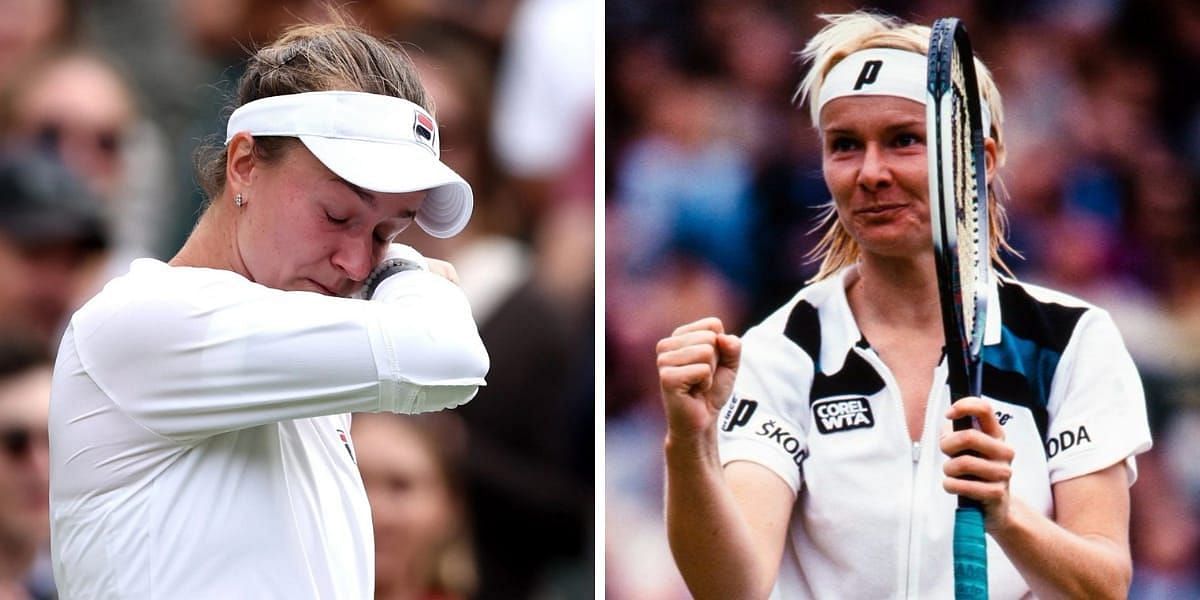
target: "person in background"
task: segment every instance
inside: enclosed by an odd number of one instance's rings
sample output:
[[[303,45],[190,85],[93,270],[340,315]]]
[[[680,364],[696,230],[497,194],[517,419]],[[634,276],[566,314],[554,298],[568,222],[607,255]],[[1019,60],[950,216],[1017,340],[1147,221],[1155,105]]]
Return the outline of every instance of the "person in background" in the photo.
[[[0,597],[7,600],[48,599],[53,597],[53,586],[47,578],[36,579],[33,572],[39,553],[45,550],[49,532],[48,509],[48,457],[47,420],[51,379],[51,367],[47,351],[41,346],[8,338],[0,331]]]
[[[143,116],[139,100],[130,82],[118,65],[95,51],[79,46],[47,53],[32,63],[0,95],[0,130],[11,144],[19,145],[59,161],[88,186],[112,226],[113,248],[106,279],[124,273],[132,259],[156,254],[160,247],[171,194],[167,168],[166,144],[158,127]]]
[[[88,184],[94,194],[109,199],[116,193],[120,181],[122,144],[128,137],[135,110],[131,91],[110,64],[87,51],[64,51],[46,56],[28,68],[21,79],[11,87],[5,116],[10,135],[59,159]]]
[[[504,117],[492,120],[492,144],[498,162],[517,182],[521,190],[522,210],[534,223],[564,199],[553,193],[554,181],[569,168],[576,152],[589,140],[593,122],[595,81],[589,69],[579,67],[593,62],[595,28],[592,21],[593,7],[590,0],[525,0],[518,4],[513,15],[497,74],[493,113]]]
[[[18,336],[31,339],[49,351],[57,347],[58,337],[69,314],[80,306],[97,284],[109,238],[98,204],[87,190],[68,172],[54,161],[24,153],[0,154],[0,282],[0,327],[7,337]]]
[[[76,35],[80,1],[76,0],[7,0],[0,4],[0,88],[17,78],[27,64],[49,49],[69,43]]]
[[[355,415],[352,428],[359,459],[358,464],[371,506],[375,541],[376,575],[376,600],[457,600],[469,597],[476,591],[477,579],[465,503],[464,464],[466,449],[466,431],[461,421],[451,413],[439,413],[411,416],[378,413]]]
[[[589,518],[591,472],[575,468],[572,459],[581,438],[570,426],[546,427],[546,423],[570,424],[573,414],[569,359],[575,339],[570,328],[571,312],[549,292],[539,277],[538,252],[512,235],[511,221],[522,213],[504,197],[505,174],[497,171],[488,150],[490,82],[482,47],[471,37],[445,30],[405,37],[421,50],[413,55],[422,80],[437,106],[446,163],[468,180],[480,199],[472,227],[452,238],[436,239],[406,231],[398,239],[427,255],[442,256],[455,265],[485,345],[495,350],[488,385],[480,390],[479,400],[458,409],[468,431],[466,468],[468,497],[479,573],[479,600],[529,597],[562,578],[563,569],[579,565],[586,546],[579,526]]]

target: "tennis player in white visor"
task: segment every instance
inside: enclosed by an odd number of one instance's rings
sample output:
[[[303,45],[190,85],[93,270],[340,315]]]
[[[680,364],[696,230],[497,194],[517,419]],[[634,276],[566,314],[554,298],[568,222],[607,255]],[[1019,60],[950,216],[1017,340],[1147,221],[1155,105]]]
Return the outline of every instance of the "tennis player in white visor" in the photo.
[[[438,128],[411,63],[402,51],[345,24],[294,28],[253,56],[242,79],[224,145],[199,163],[200,179],[211,200],[189,240],[169,263],[142,258],[74,315],[62,341],[55,370],[50,421],[52,553],[55,576],[62,598],[145,599],[288,598],[363,599],[372,597],[375,565],[370,513],[351,435],[351,412],[419,413],[455,407],[473,398],[488,369],[488,357],[450,265],[428,259],[390,241],[413,221],[432,236],[449,237],[464,229],[472,210],[471,187],[439,160]]]

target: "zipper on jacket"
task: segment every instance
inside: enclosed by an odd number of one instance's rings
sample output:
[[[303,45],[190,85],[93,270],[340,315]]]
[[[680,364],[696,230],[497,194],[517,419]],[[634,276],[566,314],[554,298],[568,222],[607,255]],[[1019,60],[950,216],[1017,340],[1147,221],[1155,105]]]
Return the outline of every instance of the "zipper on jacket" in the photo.
[[[898,400],[905,438],[911,445],[910,497],[908,506],[907,535],[905,547],[903,593],[903,598],[919,598],[914,573],[918,571],[918,566],[914,562],[913,544],[914,540],[920,459],[922,448],[921,443],[931,427],[930,420],[931,406],[939,405],[936,401],[946,381],[938,377],[936,366],[932,384],[927,397],[924,411],[922,436],[920,440],[913,441],[905,410],[903,396],[890,370],[873,348],[864,348],[856,346],[855,350],[874,367],[884,380],[885,385]],[[935,424],[932,429],[937,429]]]
[[[874,349],[855,346],[854,349],[880,374],[887,388],[899,404],[900,419],[906,440],[912,445],[909,498],[907,509],[907,533],[903,550],[904,554],[904,575],[900,592],[904,598],[912,598],[910,587],[912,583],[913,559],[911,550],[914,532],[915,504],[917,485],[917,474],[920,455],[920,441],[912,441],[911,431],[908,425],[903,396],[893,375],[882,359]]]
[[[905,573],[904,590],[905,598],[912,598],[916,597],[913,592],[914,552],[912,551],[914,536],[916,513],[918,482],[918,476],[920,453],[920,441],[913,441],[912,446],[912,464],[910,482],[910,496],[908,509],[908,533],[905,548]]]
[[[945,384],[945,377],[939,377],[938,367],[935,367],[933,381],[927,396],[923,420],[921,440],[913,443],[912,494],[910,508],[910,532],[907,551],[907,569],[905,597],[913,599],[921,597],[919,574],[919,560],[924,550],[921,546],[919,537],[913,535],[916,529],[914,522],[920,517],[923,521],[928,519],[928,513],[917,514],[915,508],[919,504],[924,506],[929,504],[932,481],[928,481],[929,475],[922,482],[919,467],[921,444],[927,436],[932,436],[931,441],[936,443],[939,438],[939,426],[940,400]],[[927,467],[936,471],[936,462]],[[935,444],[933,452],[939,451]],[[931,476],[937,478],[937,472]]]

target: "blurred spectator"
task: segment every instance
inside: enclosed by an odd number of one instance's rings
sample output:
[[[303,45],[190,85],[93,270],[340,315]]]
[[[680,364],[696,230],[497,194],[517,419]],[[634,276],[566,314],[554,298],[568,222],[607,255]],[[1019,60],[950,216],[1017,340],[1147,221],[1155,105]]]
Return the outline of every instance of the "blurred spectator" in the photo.
[[[55,597],[48,572],[34,573],[38,558],[45,558],[49,534],[48,505],[48,448],[47,425],[51,378],[51,367],[47,351],[37,346],[19,343],[0,334],[0,599],[47,599]]]
[[[666,259],[662,268],[651,278],[628,279],[614,276],[608,280],[608,311],[624,316],[621,320],[609,319],[606,325],[607,367],[611,382],[607,389],[609,418],[606,429],[606,585],[610,598],[631,598],[682,599],[690,597],[667,548],[662,495],[663,468],[662,451],[665,423],[659,407],[657,373],[654,360],[655,343],[679,325],[704,316],[719,316],[732,331],[742,327],[745,310],[740,295],[716,270],[697,261],[676,257]],[[619,232],[622,228],[609,226],[608,231]],[[610,233],[610,240],[620,234]]]
[[[552,198],[551,182],[567,169],[593,128],[594,88],[594,36],[599,34],[593,20],[594,0],[525,0],[518,5],[509,29],[498,73],[492,129],[492,138],[497,158],[502,167],[518,181],[526,215],[535,219],[551,207],[546,205],[562,198]]]
[[[27,64],[49,49],[60,46],[74,38],[77,26],[78,0],[6,0],[0,4],[0,88],[6,87]]]
[[[107,200],[115,195],[122,174],[121,151],[134,117],[134,104],[130,92],[111,66],[93,55],[81,51],[55,54],[33,63],[7,94],[6,127],[11,135],[23,142],[59,159],[88,183],[93,193]]]
[[[371,505],[375,536],[376,568],[375,598],[382,600],[455,600],[469,597],[477,583],[466,511],[464,460],[466,452],[466,432],[457,415],[447,412],[416,416],[385,414],[364,414],[354,416],[352,432],[356,456]]]
[[[0,155],[0,278],[4,283],[0,288],[0,329],[6,337],[18,335],[30,337],[47,349],[56,348],[65,320],[94,292],[100,278],[108,237],[96,200],[67,171],[52,161],[33,155]]]
[[[0,123],[9,143],[31,148],[64,164],[89,187],[94,197],[100,200],[113,232],[112,261],[106,268],[108,278],[124,273],[132,259],[152,255],[159,246],[170,199],[166,177],[165,144],[158,129],[140,115],[135,95],[127,80],[112,63],[93,52],[82,48],[51,52],[29,65],[1,96],[6,99],[0,107]]]
[[[491,123],[492,151],[517,199],[519,226],[511,233],[533,244],[531,282],[566,319],[569,347],[565,367],[571,374],[565,399],[570,420],[566,433],[576,447],[569,459],[590,496],[590,479],[581,476],[590,471],[594,408],[594,366],[595,182],[595,40],[602,33],[594,18],[597,6],[596,0],[522,0],[517,3],[502,46],[497,70]]]
[[[755,265],[745,243],[755,214],[751,199],[752,168],[747,151],[727,135],[736,125],[730,121],[730,99],[722,88],[702,81],[682,78],[660,81],[646,101],[647,127],[644,137],[630,145],[618,166],[617,196],[631,237],[630,268],[643,273],[652,270],[668,249],[679,248],[716,266],[725,276],[746,288],[754,286]]]
[[[470,514],[475,528],[480,580],[477,598],[527,598],[546,586],[559,586],[560,577],[576,578],[587,553],[583,532],[590,517],[592,445],[585,443],[574,424],[585,414],[588,434],[592,431],[592,382],[589,376],[583,403],[572,385],[572,357],[580,354],[576,347],[593,341],[575,322],[575,307],[550,294],[537,276],[539,251],[510,235],[518,210],[504,200],[504,172],[495,166],[488,143],[491,91],[485,46],[457,28],[437,28],[407,36],[414,48],[412,54],[436,107],[443,146],[443,160],[471,183],[477,200],[472,225],[456,237],[440,240],[409,230],[398,239],[432,256],[444,257],[454,263],[493,362],[487,383],[475,401],[455,411],[464,418],[469,431],[467,463]],[[579,454],[586,454],[585,469],[580,468]]]

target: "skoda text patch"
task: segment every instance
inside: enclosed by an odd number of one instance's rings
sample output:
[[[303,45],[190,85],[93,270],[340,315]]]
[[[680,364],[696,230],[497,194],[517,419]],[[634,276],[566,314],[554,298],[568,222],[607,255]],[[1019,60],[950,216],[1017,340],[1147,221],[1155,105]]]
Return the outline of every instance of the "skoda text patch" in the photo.
[[[820,433],[827,434],[854,429],[874,427],[875,422],[868,400],[864,397],[833,399],[817,401],[813,406],[815,420]]]
[[[809,454],[800,437],[778,424],[773,420],[769,420],[762,424],[761,428],[756,435],[765,437],[778,445],[788,453],[792,460],[798,467],[802,467],[804,461]]]

